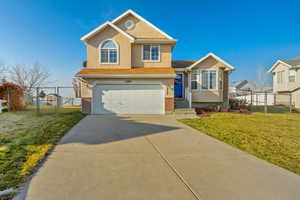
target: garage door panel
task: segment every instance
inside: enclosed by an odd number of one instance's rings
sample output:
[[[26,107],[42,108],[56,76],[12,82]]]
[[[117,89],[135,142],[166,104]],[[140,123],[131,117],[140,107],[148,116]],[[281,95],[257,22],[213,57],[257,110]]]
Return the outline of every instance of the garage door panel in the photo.
[[[93,91],[93,113],[96,114],[164,114],[164,105],[163,90],[160,85],[98,85]]]

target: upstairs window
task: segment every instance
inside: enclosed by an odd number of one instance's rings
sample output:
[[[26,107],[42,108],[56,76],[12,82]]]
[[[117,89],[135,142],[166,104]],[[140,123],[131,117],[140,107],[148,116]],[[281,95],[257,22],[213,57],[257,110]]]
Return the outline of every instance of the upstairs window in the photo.
[[[156,62],[160,60],[160,46],[158,45],[143,45],[143,51],[142,60],[145,61],[154,61]]]
[[[100,63],[103,64],[117,64],[118,62],[118,47],[116,43],[112,40],[107,40],[103,42],[102,42],[100,46]]]
[[[290,69],[292,70],[289,70],[289,78],[288,76],[289,82],[295,82],[296,76],[296,71],[294,69]]]

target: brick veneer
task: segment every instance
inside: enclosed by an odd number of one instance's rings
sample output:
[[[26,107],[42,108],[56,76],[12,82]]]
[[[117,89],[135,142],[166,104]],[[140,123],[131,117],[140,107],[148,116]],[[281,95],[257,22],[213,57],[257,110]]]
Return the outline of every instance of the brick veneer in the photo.
[[[174,97],[166,97],[165,100],[165,112],[173,112],[174,110]]]
[[[84,113],[89,113],[90,115],[91,111],[91,98],[82,98],[82,104],[81,109],[83,110],[80,110]]]

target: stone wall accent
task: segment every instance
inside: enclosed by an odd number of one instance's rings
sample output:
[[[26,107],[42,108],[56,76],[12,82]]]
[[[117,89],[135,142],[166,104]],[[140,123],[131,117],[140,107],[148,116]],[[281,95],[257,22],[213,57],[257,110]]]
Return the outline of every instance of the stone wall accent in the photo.
[[[165,112],[173,112],[174,110],[174,97],[166,97],[165,100]]]
[[[90,114],[91,112],[91,98],[82,98],[81,101],[82,101],[81,110],[84,114],[85,113]]]

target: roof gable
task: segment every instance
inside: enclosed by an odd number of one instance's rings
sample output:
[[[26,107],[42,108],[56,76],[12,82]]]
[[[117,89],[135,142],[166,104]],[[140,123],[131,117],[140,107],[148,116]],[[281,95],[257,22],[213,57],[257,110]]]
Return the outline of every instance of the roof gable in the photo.
[[[140,21],[144,26],[145,29],[147,25],[150,29],[146,30],[149,32],[155,32],[164,37],[162,37],[162,38],[170,40],[175,40],[175,39],[157,27],[150,22],[145,19],[135,12],[129,9],[129,10],[124,13],[118,17],[113,20],[112,23],[116,25],[120,26],[119,22],[123,20],[125,18],[129,16],[131,16]],[[130,30],[127,31],[130,32]],[[140,31],[142,31],[141,29]],[[153,30],[150,30],[151,29]]]
[[[132,42],[134,42],[135,38],[130,35],[115,25],[108,21],[106,22],[95,29],[82,37],[81,40],[84,41],[85,41],[91,38],[96,34],[100,32],[105,29],[105,28],[109,26],[110,27],[114,29],[126,37]]]
[[[300,56],[294,58],[293,59],[287,60],[277,60],[273,66],[268,70],[268,73],[272,73],[276,68],[279,64],[282,64],[290,68],[299,68],[300,66]]]
[[[275,64],[268,70],[268,73],[271,73],[276,69],[277,65],[278,67],[280,63],[281,64],[290,68],[291,67],[293,66],[291,66],[285,62],[284,62],[281,60],[277,60]]]
[[[235,68],[231,65],[219,57],[212,53],[208,53],[208,54],[200,59],[199,60],[188,67],[186,68],[190,70],[202,62],[203,62],[210,57],[211,57],[225,65],[225,66],[227,69],[228,70],[234,70]]]
[[[135,18],[139,21],[139,24],[145,25],[141,27],[138,28],[140,29],[135,32],[141,31],[141,34],[137,36],[141,39],[156,39],[172,41],[176,42],[176,40],[161,30],[145,19],[136,13],[131,10],[129,10],[124,13],[118,17],[113,20],[112,22],[108,21],[91,31],[87,34],[80,38],[84,42],[91,38],[96,34],[98,33],[106,27],[109,26],[111,27],[125,36],[132,42],[135,42],[136,38],[133,36],[136,34],[130,34],[130,30],[127,30],[118,24],[122,19],[128,17],[126,16],[131,16]],[[146,35],[148,34],[148,38],[143,38],[143,34]],[[160,35],[160,37],[159,37],[154,36],[156,32],[156,35]]]

